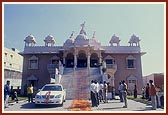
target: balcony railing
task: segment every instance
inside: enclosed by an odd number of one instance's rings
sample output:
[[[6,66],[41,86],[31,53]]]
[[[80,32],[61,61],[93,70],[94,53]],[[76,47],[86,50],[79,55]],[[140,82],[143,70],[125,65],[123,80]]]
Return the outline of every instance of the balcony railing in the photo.
[[[106,64],[107,69],[117,69],[117,65],[115,64]]]

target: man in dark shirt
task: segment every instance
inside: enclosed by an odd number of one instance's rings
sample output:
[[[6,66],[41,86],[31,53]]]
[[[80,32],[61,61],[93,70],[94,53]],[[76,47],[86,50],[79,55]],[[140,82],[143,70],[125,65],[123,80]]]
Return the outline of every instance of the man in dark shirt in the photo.
[[[4,87],[4,102],[5,108],[8,108],[8,102],[11,91],[10,88],[10,81],[7,81],[7,82]]]

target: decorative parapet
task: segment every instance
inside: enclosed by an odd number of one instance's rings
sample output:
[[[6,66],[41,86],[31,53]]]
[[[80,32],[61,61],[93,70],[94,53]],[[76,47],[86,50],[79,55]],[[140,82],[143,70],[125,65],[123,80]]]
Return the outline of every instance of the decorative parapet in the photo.
[[[33,47],[25,47],[23,52],[19,53],[21,54],[25,54],[38,53],[60,53],[58,52],[64,48],[61,46],[54,46],[50,47],[42,46],[35,46]]]
[[[105,53],[141,53],[141,51],[140,47],[136,46],[125,46],[115,47],[107,46],[103,46],[100,48],[104,49]]]

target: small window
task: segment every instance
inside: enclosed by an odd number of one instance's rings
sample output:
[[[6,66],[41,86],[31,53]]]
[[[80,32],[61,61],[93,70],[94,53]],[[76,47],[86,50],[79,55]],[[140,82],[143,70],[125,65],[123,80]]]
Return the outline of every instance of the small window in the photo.
[[[12,59],[13,57],[13,55],[9,55],[11,56]]]
[[[129,55],[126,59],[126,65],[128,69],[135,69],[136,68],[136,64],[135,61],[136,63],[136,58],[131,55]]]
[[[35,60],[30,60],[30,69],[37,69],[38,67],[38,63],[37,62],[39,61]]]
[[[134,65],[134,60],[129,60],[131,59],[127,60],[128,66],[128,68],[135,68]]]
[[[4,65],[6,65],[6,62],[4,62]]]
[[[34,56],[32,56],[29,60],[29,69],[38,69],[38,57]]]
[[[12,67],[12,64],[10,64],[10,67]]]
[[[105,62],[106,60],[106,64],[113,64],[113,60],[111,59],[106,59]]]
[[[7,57],[7,53],[5,53],[5,57]]]

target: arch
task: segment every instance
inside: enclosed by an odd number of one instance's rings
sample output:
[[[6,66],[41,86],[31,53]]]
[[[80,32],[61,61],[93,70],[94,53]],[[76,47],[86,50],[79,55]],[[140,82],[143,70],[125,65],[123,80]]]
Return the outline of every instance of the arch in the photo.
[[[84,50],[80,50],[78,53],[77,62],[77,67],[87,67],[87,59],[86,52]]]
[[[72,53],[68,53],[66,56],[66,62],[65,63],[66,67],[70,68],[74,67],[74,55]]]
[[[92,53],[90,59],[90,67],[98,67],[99,64],[98,63],[99,57],[98,59],[98,54],[96,53]]]

